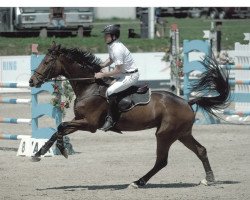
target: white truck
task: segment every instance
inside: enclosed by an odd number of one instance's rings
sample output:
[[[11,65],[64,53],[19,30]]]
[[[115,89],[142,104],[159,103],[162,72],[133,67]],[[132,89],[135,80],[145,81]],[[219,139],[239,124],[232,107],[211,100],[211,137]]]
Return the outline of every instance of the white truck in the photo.
[[[42,37],[47,37],[47,35],[67,35],[90,36],[93,25],[92,26],[94,15],[92,7],[59,7],[56,9],[62,11],[61,15],[57,13],[57,20],[63,21],[63,24],[57,24],[53,23],[53,11],[57,8],[41,7],[14,7],[8,8],[0,7],[0,35],[5,36],[13,36],[17,35],[24,36],[30,36],[39,35]]]

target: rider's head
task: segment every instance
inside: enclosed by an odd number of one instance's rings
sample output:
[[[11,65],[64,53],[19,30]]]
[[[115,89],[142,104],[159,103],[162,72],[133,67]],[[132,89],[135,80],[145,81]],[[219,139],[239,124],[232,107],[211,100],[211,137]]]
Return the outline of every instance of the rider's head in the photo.
[[[108,25],[106,26],[105,26],[103,31],[102,31],[104,34],[106,43],[109,44],[110,44],[114,41],[118,39],[120,35],[120,29],[119,25]]]

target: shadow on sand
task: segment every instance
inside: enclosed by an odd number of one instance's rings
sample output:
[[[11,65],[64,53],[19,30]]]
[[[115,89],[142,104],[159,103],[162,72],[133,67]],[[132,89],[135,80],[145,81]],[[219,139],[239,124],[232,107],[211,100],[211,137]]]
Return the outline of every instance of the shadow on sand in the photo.
[[[128,189],[126,188],[130,185],[126,184],[119,184],[117,185],[82,185],[66,186],[54,187],[42,189],[37,189],[38,191],[51,190],[57,190],[74,191],[79,189],[86,190],[121,190]],[[140,189],[144,189],[163,188],[187,188],[199,186],[201,184],[193,183],[178,183],[160,184],[150,184],[150,183]],[[216,182],[213,186],[219,185],[230,184],[237,184],[241,182],[235,181],[216,181]]]

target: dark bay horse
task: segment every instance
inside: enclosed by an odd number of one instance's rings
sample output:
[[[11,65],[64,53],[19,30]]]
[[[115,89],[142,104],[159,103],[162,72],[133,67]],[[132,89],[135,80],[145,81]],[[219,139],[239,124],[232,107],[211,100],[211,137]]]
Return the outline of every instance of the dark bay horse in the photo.
[[[191,107],[194,103],[213,115],[213,109],[217,110],[226,105],[230,94],[230,90],[228,82],[228,75],[222,71],[214,60],[210,58],[206,58],[202,63],[207,70],[193,87],[195,91],[210,90],[217,93],[217,96],[210,97],[202,96],[195,98],[188,102],[172,93],[165,91],[153,91],[151,95],[151,101],[146,105],[137,106],[130,111],[122,113],[114,131],[138,131],[152,128],[156,128],[156,137],[157,143],[156,160],[155,164],[151,170],[137,181],[130,184],[134,187],[144,186],[152,176],[168,164],[168,153],[171,145],[178,140],[184,144],[189,149],[194,152],[201,161],[204,167],[206,174],[205,182],[214,182],[214,176],[208,160],[206,149],[200,143],[196,141],[192,135],[192,129],[195,119],[195,113]],[[46,153],[56,140],[57,146],[63,155],[67,158],[68,154],[63,145],[63,136],[79,130],[94,132],[103,125],[107,112],[108,104],[105,95],[107,87],[103,80],[94,80],[94,74],[101,69],[99,65],[101,61],[92,54],[78,49],[72,49],[62,48],[54,43],[50,48],[45,57],[31,77],[29,82],[31,87],[38,87],[46,81],[61,75],[69,79],[76,97],[74,104],[74,112],[75,116],[73,120],[68,122],[64,122],[59,125],[57,131],[33,157],[33,161],[39,161],[41,156]]]

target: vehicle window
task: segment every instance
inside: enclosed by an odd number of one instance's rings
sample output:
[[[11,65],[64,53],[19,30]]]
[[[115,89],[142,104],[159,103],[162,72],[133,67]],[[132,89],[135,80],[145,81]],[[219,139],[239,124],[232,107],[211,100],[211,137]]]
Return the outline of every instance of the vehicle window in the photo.
[[[91,7],[80,7],[76,8],[70,7],[65,7],[64,10],[66,12],[89,12],[93,11],[93,8]]]
[[[37,13],[35,12],[42,13],[48,13],[49,11],[49,7],[41,7],[37,8],[25,7],[21,7],[20,9],[21,13]]]

